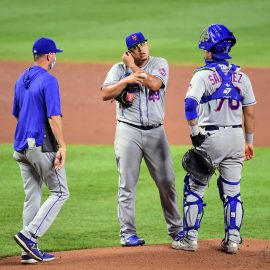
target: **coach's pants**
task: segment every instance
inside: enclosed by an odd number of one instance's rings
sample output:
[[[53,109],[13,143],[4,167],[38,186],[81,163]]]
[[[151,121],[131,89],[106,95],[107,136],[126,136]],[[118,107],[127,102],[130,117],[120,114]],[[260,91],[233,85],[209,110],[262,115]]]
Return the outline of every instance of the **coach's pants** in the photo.
[[[69,193],[67,183],[65,169],[55,170],[53,166],[55,157],[55,153],[50,152],[44,153],[41,151],[41,147],[33,147],[20,152],[15,151],[13,156],[19,165],[24,186],[25,198],[23,212],[23,230],[20,232],[33,241],[45,234],[55,219],[64,203],[66,202],[69,197]],[[50,195],[45,202],[41,206],[42,194],[42,183],[44,182],[50,190]]]

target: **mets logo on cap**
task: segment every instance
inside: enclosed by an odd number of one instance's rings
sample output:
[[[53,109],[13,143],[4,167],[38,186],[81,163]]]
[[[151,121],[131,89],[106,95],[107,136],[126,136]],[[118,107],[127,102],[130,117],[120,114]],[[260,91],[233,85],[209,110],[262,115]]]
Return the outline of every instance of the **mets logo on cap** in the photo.
[[[137,36],[136,35],[132,35],[132,40],[136,41],[137,40]]]

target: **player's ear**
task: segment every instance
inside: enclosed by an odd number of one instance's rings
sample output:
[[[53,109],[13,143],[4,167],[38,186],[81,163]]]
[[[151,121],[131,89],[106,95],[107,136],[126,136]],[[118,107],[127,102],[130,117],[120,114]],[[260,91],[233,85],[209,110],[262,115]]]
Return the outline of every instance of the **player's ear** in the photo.
[[[205,59],[209,59],[208,60],[212,59],[212,57],[213,57],[211,52],[205,50]]]

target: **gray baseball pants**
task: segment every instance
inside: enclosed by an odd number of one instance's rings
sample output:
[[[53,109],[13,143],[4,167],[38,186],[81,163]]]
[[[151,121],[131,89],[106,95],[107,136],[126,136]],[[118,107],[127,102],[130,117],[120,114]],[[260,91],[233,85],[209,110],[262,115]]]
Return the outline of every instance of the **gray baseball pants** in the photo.
[[[32,147],[19,152],[15,151],[13,156],[19,165],[24,186],[25,198],[23,212],[23,228],[21,231],[25,236],[35,242],[36,242],[39,237],[43,236],[52,224],[63,205],[69,199],[69,192],[67,184],[65,169],[55,170],[53,166],[56,152],[48,152],[44,153],[41,151],[41,147]],[[45,202],[41,205],[42,197],[42,185],[43,181],[46,184],[50,192],[50,195]]]
[[[201,148],[206,150],[215,166],[218,168],[220,175],[227,183],[222,183],[222,186],[225,197],[228,196],[233,197],[240,193],[240,184],[242,168],[243,167],[245,143],[242,128],[220,127],[220,130],[210,131],[210,135],[201,146]],[[203,198],[211,177],[207,179],[201,179],[199,181],[193,181],[191,176],[190,178],[189,184],[191,192],[193,192],[201,198]],[[188,214],[186,217],[189,225],[195,224],[198,212],[198,208],[196,204],[188,207]],[[236,224],[241,227],[243,210],[240,204],[238,204],[236,210]],[[230,240],[240,243],[240,234],[238,230],[235,229],[230,231]],[[190,230],[188,234],[194,240],[198,239],[198,230]],[[197,201],[196,196],[190,194],[186,199],[188,203]],[[226,219],[229,219],[225,212],[224,214]],[[240,195],[238,200],[241,200]],[[205,134],[204,130],[201,131]]]
[[[142,159],[144,159],[151,175],[159,191],[161,204],[168,229],[168,234],[173,237],[182,230],[183,224],[179,214],[177,194],[175,188],[175,179],[172,161],[167,140],[163,126],[149,130],[142,130],[118,121],[117,125],[115,139],[115,154],[119,175],[118,208],[118,218],[120,225],[120,235],[121,239],[125,239],[130,236],[136,234],[135,221],[135,202],[136,186],[138,181]]]

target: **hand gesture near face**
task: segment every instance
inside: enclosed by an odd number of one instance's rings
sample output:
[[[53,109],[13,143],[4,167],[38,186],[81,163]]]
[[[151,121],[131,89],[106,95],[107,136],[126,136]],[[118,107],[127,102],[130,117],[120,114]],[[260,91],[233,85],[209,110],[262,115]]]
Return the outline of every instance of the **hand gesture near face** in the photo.
[[[133,57],[130,52],[125,52],[122,56],[122,60],[125,65],[130,68],[134,66],[135,66],[134,58]]]

